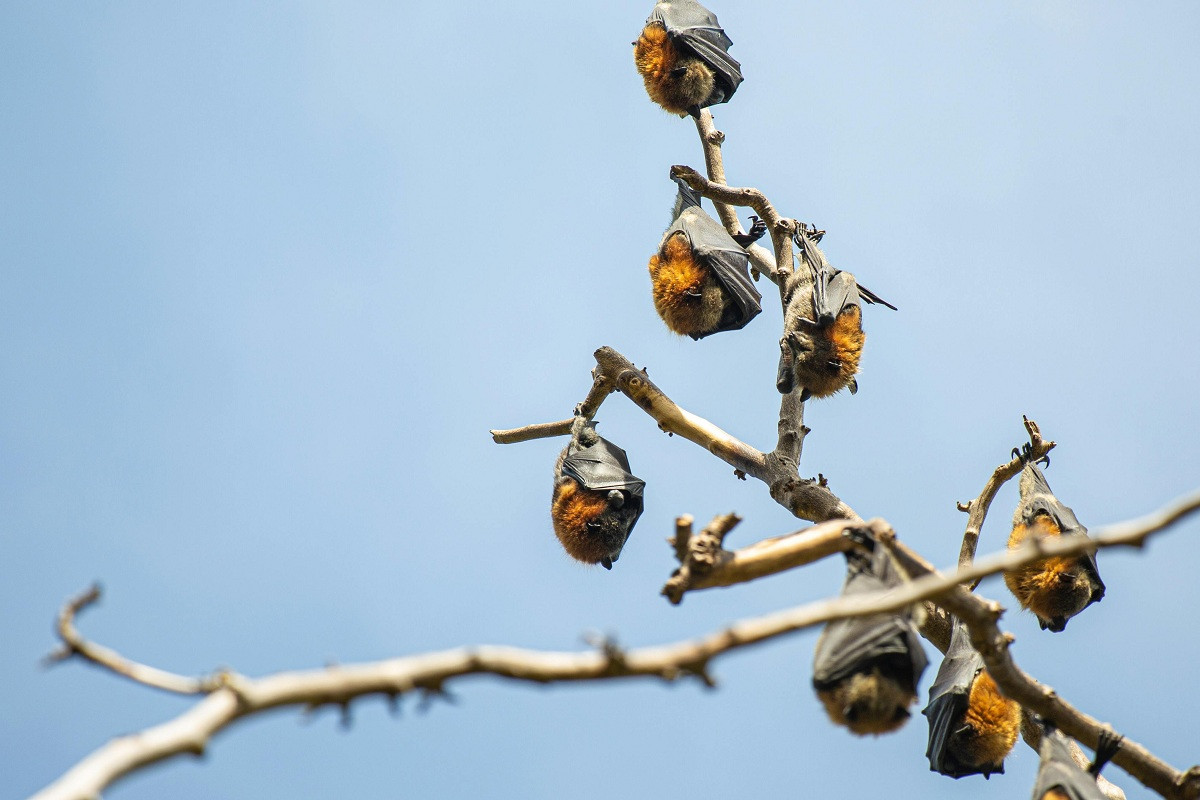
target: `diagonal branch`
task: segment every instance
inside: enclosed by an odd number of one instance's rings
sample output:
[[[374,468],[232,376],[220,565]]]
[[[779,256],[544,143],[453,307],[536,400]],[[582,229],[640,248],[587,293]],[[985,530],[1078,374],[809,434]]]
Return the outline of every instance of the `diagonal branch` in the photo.
[[[722,185],[726,183],[721,146],[725,138],[725,134],[715,128],[711,112],[705,108],[695,119],[697,129],[701,142],[708,176],[713,183]],[[777,259],[772,258],[771,254],[759,245],[753,244],[746,248],[755,270],[775,281]],[[734,236],[743,232],[735,211],[729,204],[714,200],[714,204],[719,217],[727,231]]]
[[[999,604],[976,596],[960,585],[970,579],[967,575],[982,577],[986,570],[983,562],[943,577],[918,555],[894,539],[894,533],[887,532],[879,537],[909,574],[920,576],[908,588],[946,586],[945,591],[931,597],[966,624],[970,630],[972,646],[982,655],[988,671],[1005,695],[1019,702],[1025,709],[1053,722],[1060,730],[1094,750],[1098,745],[1101,733],[1111,729],[1062,699],[1056,691],[1036,681],[1015,664],[1009,651],[1012,637],[999,629],[997,622],[1003,611]],[[1009,568],[1038,560],[1048,555],[1068,555],[1108,546],[1143,546],[1147,537],[1200,508],[1200,492],[1196,492],[1147,517],[1110,527],[1088,541],[1072,542],[1045,542],[1017,548],[1004,555],[987,559],[987,565]],[[1170,800],[1194,800],[1200,796],[1200,766],[1180,772],[1154,755],[1142,745],[1126,737],[1113,762],[1153,791]]]
[[[681,408],[650,380],[644,370],[639,370],[621,354],[609,347],[601,347],[594,354],[602,372],[612,377],[615,386],[656,421],[662,431],[682,437],[699,445],[734,467],[739,474],[751,476],[767,484],[772,497],[797,517],[814,521],[823,521],[835,518],[857,518],[857,514],[830,491],[823,481],[803,480],[798,477],[795,464],[775,454],[765,454],[739,440],[710,422]]]
[[[968,513],[968,520],[959,557],[959,566],[968,566],[975,557],[982,526],[995,495],[1002,486],[1021,472],[1025,464],[1046,457],[1050,450],[1056,446],[1056,442],[1044,440],[1036,423],[1023,415],[1023,421],[1030,440],[1024,452],[996,469],[978,496],[966,504],[959,504],[959,509]]]
[[[682,409],[649,379],[646,373],[612,348],[602,347],[593,353],[597,362],[592,389],[587,398],[577,409],[577,414],[588,418],[610,392],[619,390],[656,421],[661,430],[696,443],[732,466],[739,477],[751,476],[766,483],[773,498],[799,518],[816,521],[838,518],[858,518],[856,513],[830,491],[823,480],[806,480],[799,478],[797,470],[800,443],[807,430],[801,424],[798,431],[792,431],[784,416],[792,410],[786,395],[780,421],[781,447],[768,454],[753,448],[707,420]],[[514,429],[491,431],[494,440],[500,444],[569,434],[573,420],[562,421],[536,424]]]

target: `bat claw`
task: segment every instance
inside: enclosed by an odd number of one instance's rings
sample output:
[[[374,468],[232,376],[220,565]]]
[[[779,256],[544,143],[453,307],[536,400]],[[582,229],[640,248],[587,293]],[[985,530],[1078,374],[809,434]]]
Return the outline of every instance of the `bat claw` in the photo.
[[[732,235],[739,246],[746,248],[766,234],[766,224],[758,217],[753,214],[750,218],[753,222],[749,232]]]

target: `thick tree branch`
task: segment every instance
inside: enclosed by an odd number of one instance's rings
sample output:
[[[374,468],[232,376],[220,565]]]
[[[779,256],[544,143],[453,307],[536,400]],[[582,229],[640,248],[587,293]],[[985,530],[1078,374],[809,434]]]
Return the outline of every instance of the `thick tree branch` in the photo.
[[[765,454],[742,442],[708,421],[681,408],[650,380],[644,370],[639,370],[626,358],[612,348],[602,347],[594,353],[602,373],[611,376],[617,389],[625,394],[657,422],[661,430],[687,439],[699,445],[734,467],[739,474],[752,476],[767,484],[773,498],[798,517],[814,521],[823,521],[835,518],[857,518],[856,513],[834,495],[821,481],[802,480],[798,477],[794,464],[774,453]]]
[[[997,467],[978,496],[966,504],[959,504],[959,509],[968,513],[968,522],[964,534],[959,559],[959,566],[968,566],[975,556],[981,529],[991,504],[998,490],[1008,481],[1019,474],[1026,463],[1044,458],[1056,446],[1056,442],[1044,440],[1036,423],[1023,415],[1023,421],[1029,437],[1029,443],[1023,453],[1014,456],[1009,462]]]
[[[734,467],[739,477],[752,476],[767,484],[773,498],[799,518],[817,522],[837,518],[857,518],[855,512],[834,495],[823,481],[800,479],[797,472],[800,443],[807,430],[803,425],[783,417],[795,411],[787,395],[784,399],[780,422],[780,445],[768,455],[739,440],[712,423],[679,407],[640,370],[621,354],[609,347],[603,347],[594,352],[597,363],[592,389],[587,398],[577,409],[577,414],[589,419],[606,396],[614,390],[624,393],[657,422],[661,430],[696,443]],[[494,441],[501,444],[569,434],[574,419],[530,425],[515,429],[491,431]]]
[[[861,519],[836,519],[794,533],[766,539],[735,551],[722,550],[723,535],[714,550],[708,541],[702,546],[685,547],[682,551],[678,533],[672,541],[680,564],[660,592],[673,604],[680,604],[686,592],[709,588],[731,586],[814,562],[832,554],[848,550],[856,546],[846,534],[847,530],[862,527]],[[719,521],[719,517],[709,524],[710,529]]]
[[[996,627],[1001,608],[962,589],[962,571],[943,577],[895,539],[888,524],[879,519],[862,524],[887,545],[910,573],[924,575],[891,592],[836,598],[741,621],[701,638],[661,646],[622,651],[610,642],[595,653],[552,653],[501,647],[466,648],[322,670],[281,673],[256,680],[223,672],[216,687],[191,710],[164,724],[115,740],[97,750],[36,796],[33,800],[90,800],[118,779],[145,766],[181,755],[202,753],[211,737],[240,719],[274,708],[290,706],[348,705],[353,699],[372,694],[393,698],[412,692],[443,692],[448,681],[464,676],[485,674],[542,684],[647,677],[670,681],[691,675],[711,684],[708,667],[716,656],[828,621],[898,610],[924,598],[935,598],[970,625],[973,643],[1004,692],[1092,748],[1096,744],[1101,724],[1074,709],[1014,666],[1008,653],[1008,638]],[[1161,511],[1138,520],[1106,528],[1091,541],[1048,542],[1042,549],[1024,547],[971,566],[976,573],[987,562],[998,570],[1054,553],[1060,555],[1097,547],[1142,544],[1147,537],[1200,508],[1199,491]],[[1177,771],[1128,739],[1114,762],[1169,800],[1194,800],[1200,793],[1200,770]],[[71,628],[74,643],[92,647]]]

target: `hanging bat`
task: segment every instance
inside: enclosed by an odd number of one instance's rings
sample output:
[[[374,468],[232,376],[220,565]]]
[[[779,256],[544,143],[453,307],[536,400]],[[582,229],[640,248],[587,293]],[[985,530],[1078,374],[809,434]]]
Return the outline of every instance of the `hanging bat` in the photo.
[[[1021,708],[1019,704],[1003,696],[984,666],[982,657],[971,645],[967,629],[961,621],[954,619],[950,643],[930,692],[930,702],[922,712],[929,720],[929,736],[927,752],[931,770],[955,778],[977,774],[989,778],[991,773],[1004,773],[1003,762],[1015,744],[1021,723]]]
[[[908,708],[917,700],[917,684],[928,663],[909,611],[833,621],[826,625],[816,645],[812,684],[830,720],[858,735],[887,733],[899,729],[909,717]],[[881,591],[899,585],[901,581],[883,548],[867,538],[873,552],[850,551],[846,553],[847,576],[840,595],[847,596]]]
[[[567,553],[578,561],[591,564],[599,563],[607,569],[617,560],[643,508],[644,482],[631,474],[625,451],[597,435],[591,427],[560,453],[555,466],[555,479],[551,508],[551,515],[554,531]]]
[[[1039,749],[1040,763],[1031,800],[1107,800],[1097,781],[1101,770],[1114,757],[1121,747],[1123,737],[1107,732],[1102,732],[1093,761],[1087,770],[1079,766],[1072,757],[1069,740],[1049,724],[1045,724]]]
[[[1099,575],[1095,555],[1088,553],[1073,557],[1050,557],[1004,574],[1005,583],[1024,608],[1031,610],[1038,618],[1041,628],[1057,632],[1064,630],[1068,620],[1104,596],[1105,586]],[[1072,512],[1053,495],[1043,474],[1035,463],[1026,463],[1019,480],[1020,501],[1015,513],[1008,545],[1009,549],[1018,547],[1031,535],[1073,537],[1086,536],[1087,532]]]
[[[714,333],[742,328],[761,311],[761,296],[752,283],[748,270],[749,258],[744,248],[765,234],[765,224],[757,219],[750,232],[736,239],[701,208],[699,196],[681,179],[676,179],[679,189],[673,212],[673,221],[661,240],[658,251],[649,261],[655,309],[671,331],[697,340]]]
[[[791,392],[797,383],[803,387],[801,399],[828,397],[846,387],[853,394],[857,392],[856,376],[865,340],[861,319],[861,301],[881,304],[896,311],[894,306],[858,284],[852,274],[831,267],[817,244],[824,232],[809,229],[801,224],[794,236],[801,262],[788,278],[784,294],[785,316],[785,335],[780,341],[781,356],[777,378],[777,389],[784,394]]]
[[[651,100],[672,114],[698,116],[700,109],[729,100],[743,80],[739,63],[727,53],[733,43],[719,25],[716,16],[694,0],[660,0],[653,9],[639,38],[633,43],[635,63]]]

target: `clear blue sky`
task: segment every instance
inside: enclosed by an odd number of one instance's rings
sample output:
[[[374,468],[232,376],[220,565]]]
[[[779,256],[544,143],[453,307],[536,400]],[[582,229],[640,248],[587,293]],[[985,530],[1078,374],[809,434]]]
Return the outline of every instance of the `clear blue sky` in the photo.
[[[628,646],[667,642],[837,591],[842,569],[835,561],[669,606],[657,593],[675,564],[665,540],[676,514],[741,513],[732,546],[799,527],[765,492],[687,442],[667,437],[623,398],[610,398],[598,418],[648,484],[645,513],[614,571],[576,566],[557,548],[547,518],[556,440],[497,447],[487,429],[564,418],[586,392],[595,347],[617,346],[681,404],[761,448],[775,441],[777,303],[744,330],[697,342],[671,336],[653,313],[645,265],[669,219],[671,163],[703,164],[693,128],[646,100],[629,49],[652,2],[478,4],[446,14],[438,4],[69,3],[53,1],[0,7],[0,770],[4,796],[26,796],[112,736],[164,721],[190,705],[77,664],[40,671],[60,602],[99,578],[108,593],[80,622],[85,633],[139,660],[190,675],[227,665],[251,676],[483,642],[573,650],[586,630],[613,632]],[[1200,217],[1200,9],[1190,2],[761,3],[715,5],[747,77],[732,103],[715,108],[731,183],[760,186],[783,213],[827,228],[826,255],[901,309],[868,308],[861,392],[810,404],[803,474],[821,474],[861,514],[886,516],[905,539],[941,565],[954,561],[964,520],[953,504],[973,496],[1021,437],[1024,412],[1058,442],[1048,480],[1090,528],[1145,513],[1200,484],[1196,222]],[[286,710],[233,728],[214,743],[205,762],[177,761],[119,784],[107,798],[601,798],[673,796],[1027,797],[1037,759],[1020,744],[1002,777],[954,781],[928,772],[922,718],[890,738],[859,740],[827,723],[808,684],[815,630],[719,660],[720,691],[648,683],[539,689],[474,678],[455,687],[461,702],[392,720],[380,701],[356,703],[353,729]],[[1014,608],[1005,617],[1020,665],[1180,768],[1196,762],[1200,523],[1193,522],[1138,553],[1101,555],[1108,596],[1054,636]],[[1009,486],[996,502],[980,551],[1002,547],[1016,492]],[[1131,799],[1150,795],[1114,767]],[[997,580],[980,591],[1011,601]]]

